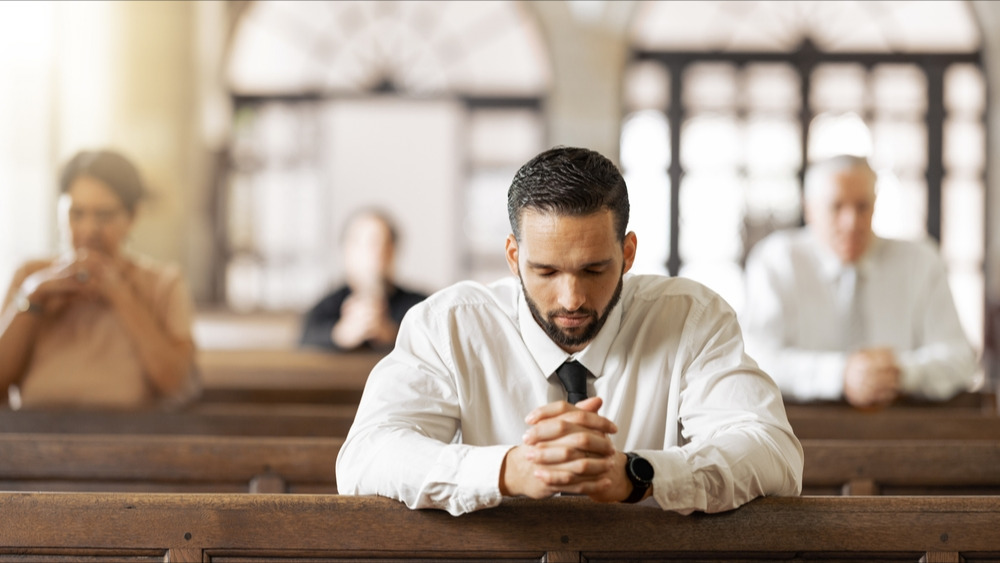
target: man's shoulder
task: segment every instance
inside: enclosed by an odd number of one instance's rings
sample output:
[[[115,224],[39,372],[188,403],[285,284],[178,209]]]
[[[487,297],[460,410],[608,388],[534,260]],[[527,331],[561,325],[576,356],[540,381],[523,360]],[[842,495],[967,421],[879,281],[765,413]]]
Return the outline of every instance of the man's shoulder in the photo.
[[[722,299],[717,293],[706,285],[692,279],[684,277],[671,277],[660,275],[648,275],[639,274],[626,276],[623,292],[623,300],[631,301],[649,302],[661,300],[684,299],[705,302]]]
[[[878,244],[890,252],[903,253],[910,253],[916,255],[938,255],[939,251],[936,241],[928,237],[923,237],[915,239],[906,239],[877,237]]]
[[[928,237],[917,239],[877,238],[877,251],[883,260],[894,263],[903,262],[911,266],[944,264],[936,242]]]
[[[516,309],[520,288],[516,278],[509,277],[487,284],[468,280],[458,282],[433,293],[419,304],[422,309],[437,312],[453,312],[464,310],[495,309],[513,315]]]

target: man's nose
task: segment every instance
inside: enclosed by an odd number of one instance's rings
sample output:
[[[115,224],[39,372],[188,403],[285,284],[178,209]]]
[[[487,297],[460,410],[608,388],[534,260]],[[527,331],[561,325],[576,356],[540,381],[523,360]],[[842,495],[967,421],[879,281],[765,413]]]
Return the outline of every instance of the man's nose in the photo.
[[[854,209],[848,208],[840,211],[837,218],[837,221],[840,226],[845,229],[852,229],[857,225],[859,217],[858,211]]]
[[[572,275],[565,275],[562,280],[559,290],[559,303],[560,307],[568,311],[575,311],[583,306],[586,301],[586,297],[583,285],[577,277]]]

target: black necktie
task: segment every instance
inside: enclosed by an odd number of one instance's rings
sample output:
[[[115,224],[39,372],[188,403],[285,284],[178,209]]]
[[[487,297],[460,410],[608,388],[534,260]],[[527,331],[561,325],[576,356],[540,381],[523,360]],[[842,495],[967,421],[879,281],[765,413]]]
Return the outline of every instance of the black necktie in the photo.
[[[589,373],[586,368],[576,361],[570,361],[563,364],[557,369],[556,373],[561,382],[568,394],[567,400],[570,404],[574,404],[579,401],[587,398],[587,376]]]

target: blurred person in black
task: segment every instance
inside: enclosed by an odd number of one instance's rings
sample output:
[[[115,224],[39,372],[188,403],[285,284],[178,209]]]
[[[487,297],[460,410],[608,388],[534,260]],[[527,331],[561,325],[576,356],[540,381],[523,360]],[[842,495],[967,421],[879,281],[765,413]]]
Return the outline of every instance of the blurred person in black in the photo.
[[[392,348],[402,318],[411,307],[426,298],[426,294],[396,285],[393,269],[398,233],[394,223],[385,212],[375,209],[362,209],[349,219],[341,239],[345,262],[345,284],[324,297],[306,314],[300,341],[302,346],[338,351],[369,350],[386,351]]]

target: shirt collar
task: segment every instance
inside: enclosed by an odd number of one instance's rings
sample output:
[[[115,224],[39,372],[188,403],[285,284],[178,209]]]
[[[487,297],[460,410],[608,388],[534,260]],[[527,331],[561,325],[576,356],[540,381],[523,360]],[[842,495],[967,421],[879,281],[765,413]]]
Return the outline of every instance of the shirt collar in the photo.
[[[820,270],[825,279],[836,282],[845,270],[853,266],[863,276],[870,266],[882,243],[881,239],[877,235],[872,235],[872,240],[865,252],[853,265],[842,263],[838,256],[832,251],[810,231],[808,232],[813,241],[813,246],[817,249],[816,253]]]
[[[529,351],[542,373],[547,377],[554,373],[568,359],[576,359],[596,377],[600,377],[607,357],[621,324],[622,314],[622,305],[621,301],[612,309],[604,325],[593,340],[582,350],[575,354],[570,354],[561,349],[545,332],[534,319],[529,308],[522,288],[519,293],[518,306],[518,321],[521,335]]]

